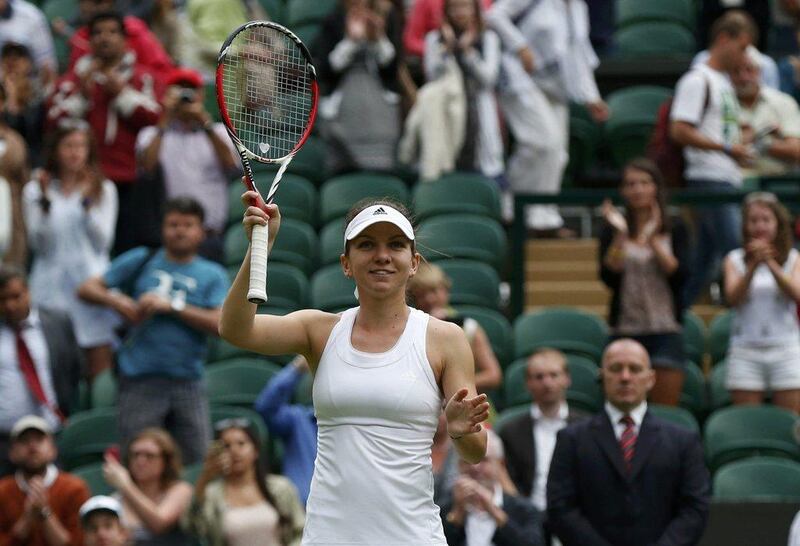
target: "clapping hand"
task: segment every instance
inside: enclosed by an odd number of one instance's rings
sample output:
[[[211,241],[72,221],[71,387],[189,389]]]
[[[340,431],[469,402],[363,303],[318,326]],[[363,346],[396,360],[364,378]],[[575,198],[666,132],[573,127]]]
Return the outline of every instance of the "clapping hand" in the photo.
[[[613,204],[609,199],[605,199],[602,205],[602,214],[604,218],[614,229],[623,234],[628,234],[629,231],[626,219]]]
[[[746,261],[755,265],[762,263],[765,263],[776,256],[776,252],[772,244],[762,239],[753,239],[745,247],[745,253]]]
[[[650,219],[646,222],[641,231],[640,236],[644,241],[649,241],[661,230],[662,224],[662,219],[660,207],[656,204],[653,204],[651,211]]]
[[[444,410],[447,421],[447,430],[451,438],[456,439],[460,438],[468,434],[476,433],[482,430],[481,423],[487,419],[489,414],[489,405],[485,394],[481,394],[471,398],[466,398],[469,393],[468,388],[462,388],[454,394],[448,402]]]

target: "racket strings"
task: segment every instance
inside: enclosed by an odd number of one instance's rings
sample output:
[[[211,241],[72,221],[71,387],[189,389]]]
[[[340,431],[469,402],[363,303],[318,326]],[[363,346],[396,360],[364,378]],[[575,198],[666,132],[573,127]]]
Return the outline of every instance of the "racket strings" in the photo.
[[[268,160],[276,160],[286,157],[294,150],[304,133],[309,122],[312,100],[311,82],[307,60],[294,40],[279,30],[262,26],[243,29],[233,40],[223,62],[223,94],[231,123],[238,138],[251,153]]]

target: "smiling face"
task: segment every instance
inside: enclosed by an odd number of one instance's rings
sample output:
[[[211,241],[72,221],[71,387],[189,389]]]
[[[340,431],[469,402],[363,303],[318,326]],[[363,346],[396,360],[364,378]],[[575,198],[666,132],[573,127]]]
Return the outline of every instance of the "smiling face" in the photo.
[[[359,297],[368,294],[381,297],[399,292],[404,295],[408,279],[415,274],[421,257],[413,250],[413,244],[396,225],[388,222],[379,222],[366,228],[348,243],[346,254],[341,256],[341,262],[345,275],[354,279],[359,290]]]
[[[745,217],[745,231],[748,240],[752,240],[756,239],[768,242],[774,242],[778,231],[778,221],[772,209],[765,204],[759,203],[754,203],[747,206]]]

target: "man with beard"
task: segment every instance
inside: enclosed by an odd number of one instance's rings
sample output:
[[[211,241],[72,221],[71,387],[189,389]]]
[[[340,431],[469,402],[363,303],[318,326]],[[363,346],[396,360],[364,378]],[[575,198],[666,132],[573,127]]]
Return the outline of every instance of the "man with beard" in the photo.
[[[30,546],[80,545],[82,541],[79,519],[79,508],[89,497],[88,487],[80,478],[59,470],[53,464],[58,454],[50,425],[41,417],[30,415],[17,420],[11,432],[10,457],[18,469],[15,475],[0,479],[0,544],[23,544]]]

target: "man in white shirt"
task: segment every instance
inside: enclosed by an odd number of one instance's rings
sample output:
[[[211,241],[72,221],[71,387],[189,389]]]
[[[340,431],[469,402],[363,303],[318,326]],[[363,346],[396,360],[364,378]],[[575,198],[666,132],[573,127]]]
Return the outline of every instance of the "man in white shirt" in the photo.
[[[710,482],[699,435],[695,431],[659,418],[648,412],[647,395],[655,383],[655,375],[646,349],[637,341],[623,338],[610,344],[603,353],[601,373],[606,401],[604,410],[593,417],[568,426],[559,432],[548,479],[547,494],[549,525],[564,546],[640,546],[646,544],[696,544],[701,538],[708,517]]]
[[[712,27],[710,54],[708,60],[687,72],[678,82],[670,115],[671,121],[670,133],[675,142],[682,145],[686,164],[684,176],[688,188],[723,193],[735,191],[742,185],[743,177],[740,166],[749,163],[753,157],[751,149],[742,143],[739,121],[739,105],[728,75],[739,66],[752,39],[754,31],[752,21],[746,14],[734,10],[726,13]],[[721,258],[731,250],[739,246],[740,216],[737,204],[697,207],[697,245],[691,274],[685,285],[684,299],[687,305],[691,305],[715,272]]]

